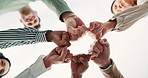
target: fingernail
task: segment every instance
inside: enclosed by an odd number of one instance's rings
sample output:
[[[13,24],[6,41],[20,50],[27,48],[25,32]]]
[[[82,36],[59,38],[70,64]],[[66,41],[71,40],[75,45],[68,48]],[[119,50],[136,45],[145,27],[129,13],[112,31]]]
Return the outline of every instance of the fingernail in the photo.
[[[106,40],[108,39],[104,39],[104,42],[108,41]]]

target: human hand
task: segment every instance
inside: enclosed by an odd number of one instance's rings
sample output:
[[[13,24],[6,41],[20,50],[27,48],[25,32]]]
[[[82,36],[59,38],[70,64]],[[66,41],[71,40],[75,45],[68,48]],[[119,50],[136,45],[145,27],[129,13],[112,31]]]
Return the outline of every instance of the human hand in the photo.
[[[93,35],[96,39],[101,39],[105,34],[106,32],[107,34],[107,29],[105,24],[104,26],[104,24],[100,22],[94,21],[95,22],[91,22],[90,25],[89,30]]]
[[[63,19],[65,24],[66,24],[67,28],[67,30],[70,34],[71,32],[72,38],[71,36],[71,40],[77,40],[80,36],[81,38],[82,34],[84,34],[87,29],[87,28],[81,19],[72,13],[65,13],[63,14],[62,15]],[[76,38],[76,36],[77,36],[77,37]]]
[[[85,33],[83,34],[73,34],[69,33],[70,39],[70,41],[76,41],[77,40],[84,35],[85,35]]]
[[[72,74],[72,78],[81,78],[83,73],[86,71],[88,67],[89,67],[88,62],[90,58],[90,55],[82,54],[78,54],[80,55],[73,56],[73,57],[71,61],[71,66]]]
[[[91,50],[88,52],[92,55],[91,58],[94,62],[102,68],[104,68],[108,67],[111,63],[111,61],[109,57],[110,56],[110,52],[109,43],[108,44],[107,39],[102,39],[102,40],[95,42],[94,46],[92,46],[92,50]]]
[[[51,66],[53,64],[66,63],[67,63],[71,60],[72,56],[73,56],[67,48],[68,47],[57,47],[55,48],[46,56],[45,57],[43,60],[44,60],[45,67],[47,68]]]
[[[99,40],[100,39],[108,32],[113,30],[113,29],[117,23],[117,21],[115,20],[111,21],[110,21],[103,23],[95,21],[90,23],[89,31],[93,34],[95,38]]]
[[[70,39],[70,36],[68,32],[62,31],[51,31],[53,32],[48,32],[46,33],[46,37],[47,41],[51,42],[49,41],[51,41],[55,43],[56,44],[61,47],[62,46],[70,46],[70,41],[69,43]]]

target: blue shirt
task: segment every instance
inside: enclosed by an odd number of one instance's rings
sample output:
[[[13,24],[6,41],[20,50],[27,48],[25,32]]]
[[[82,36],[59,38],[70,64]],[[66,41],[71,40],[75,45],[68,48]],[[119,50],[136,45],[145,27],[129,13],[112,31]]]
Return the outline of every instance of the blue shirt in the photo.
[[[60,19],[60,15],[65,12],[72,12],[70,8],[68,7],[67,3],[63,0],[0,0],[0,15],[5,13],[13,11],[17,11],[23,8],[31,2],[39,1],[43,1],[43,3],[45,3],[49,9],[50,9],[57,14],[57,15]]]

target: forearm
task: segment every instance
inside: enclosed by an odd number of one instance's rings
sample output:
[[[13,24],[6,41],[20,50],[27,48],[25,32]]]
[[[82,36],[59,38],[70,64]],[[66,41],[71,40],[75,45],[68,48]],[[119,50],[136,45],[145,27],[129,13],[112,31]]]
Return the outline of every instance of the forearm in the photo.
[[[109,58],[105,63],[104,61],[101,65],[100,63],[99,66],[101,69],[105,69],[109,67],[109,66],[113,64],[112,60]]]
[[[11,47],[16,46],[24,45],[37,43],[40,42],[47,42],[46,37],[45,35],[47,31],[38,31],[38,30],[34,28],[29,27],[27,28],[23,28],[13,29],[2,31],[0,31],[0,48],[2,49]]]
[[[72,78],[82,78],[82,75],[78,74],[72,74]]]
[[[123,76],[117,68],[116,66],[112,61],[112,64],[108,65],[108,67],[102,69],[101,67],[100,69],[105,77],[106,78],[125,78]]]
[[[116,19],[114,20],[110,20],[102,24],[107,27],[104,28],[106,28],[108,33],[108,31],[112,31],[115,27],[117,23]]]
[[[62,16],[61,18],[62,13],[68,12],[72,12],[68,5],[67,4],[64,0],[42,0],[47,6],[49,8],[54,12],[55,12],[61,21],[63,21]]]
[[[44,57],[42,54],[37,60],[36,62],[31,65],[31,66],[27,68],[17,76],[14,78],[35,78],[39,76],[44,73],[50,69],[50,67],[48,68],[45,67],[43,59]]]

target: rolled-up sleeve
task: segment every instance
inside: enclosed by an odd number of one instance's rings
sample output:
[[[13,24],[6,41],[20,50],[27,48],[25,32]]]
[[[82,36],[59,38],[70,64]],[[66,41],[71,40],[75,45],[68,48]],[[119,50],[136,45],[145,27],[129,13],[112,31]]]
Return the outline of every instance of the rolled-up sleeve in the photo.
[[[61,14],[65,12],[72,12],[68,5],[67,4],[64,0],[42,0],[47,6],[49,8],[54,12],[55,12],[57,16],[58,16],[61,21],[63,21],[61,18]]]
[[[29,68],[27,68],[17,76],[14,78],[35,78],[39,76],[49,70],[50,70],[50,68],[46,69],[44,65],[43,58],[46,56],[42,55],[40,56],[39,56],[36,62],[32,64]]]
[[[12,29],[1,31],[0,32],[0,48],[3,49],[15,46],[25,45],[29,44],[33,44],[41,42],[47,42],[46,37],[45,35],[48,30],[46,31],[39,31],[35,28],[29,27],[25,28]]]
[[[112,30],[117,31],[123,31],[127,29],[132,26],[135,22],[144,17],[147,15],[148,15],[148,1],[142,4],[131,7],[115,15],[114,15],[112,19],[116,19],[117,21],[117,23],[114,29]]]

